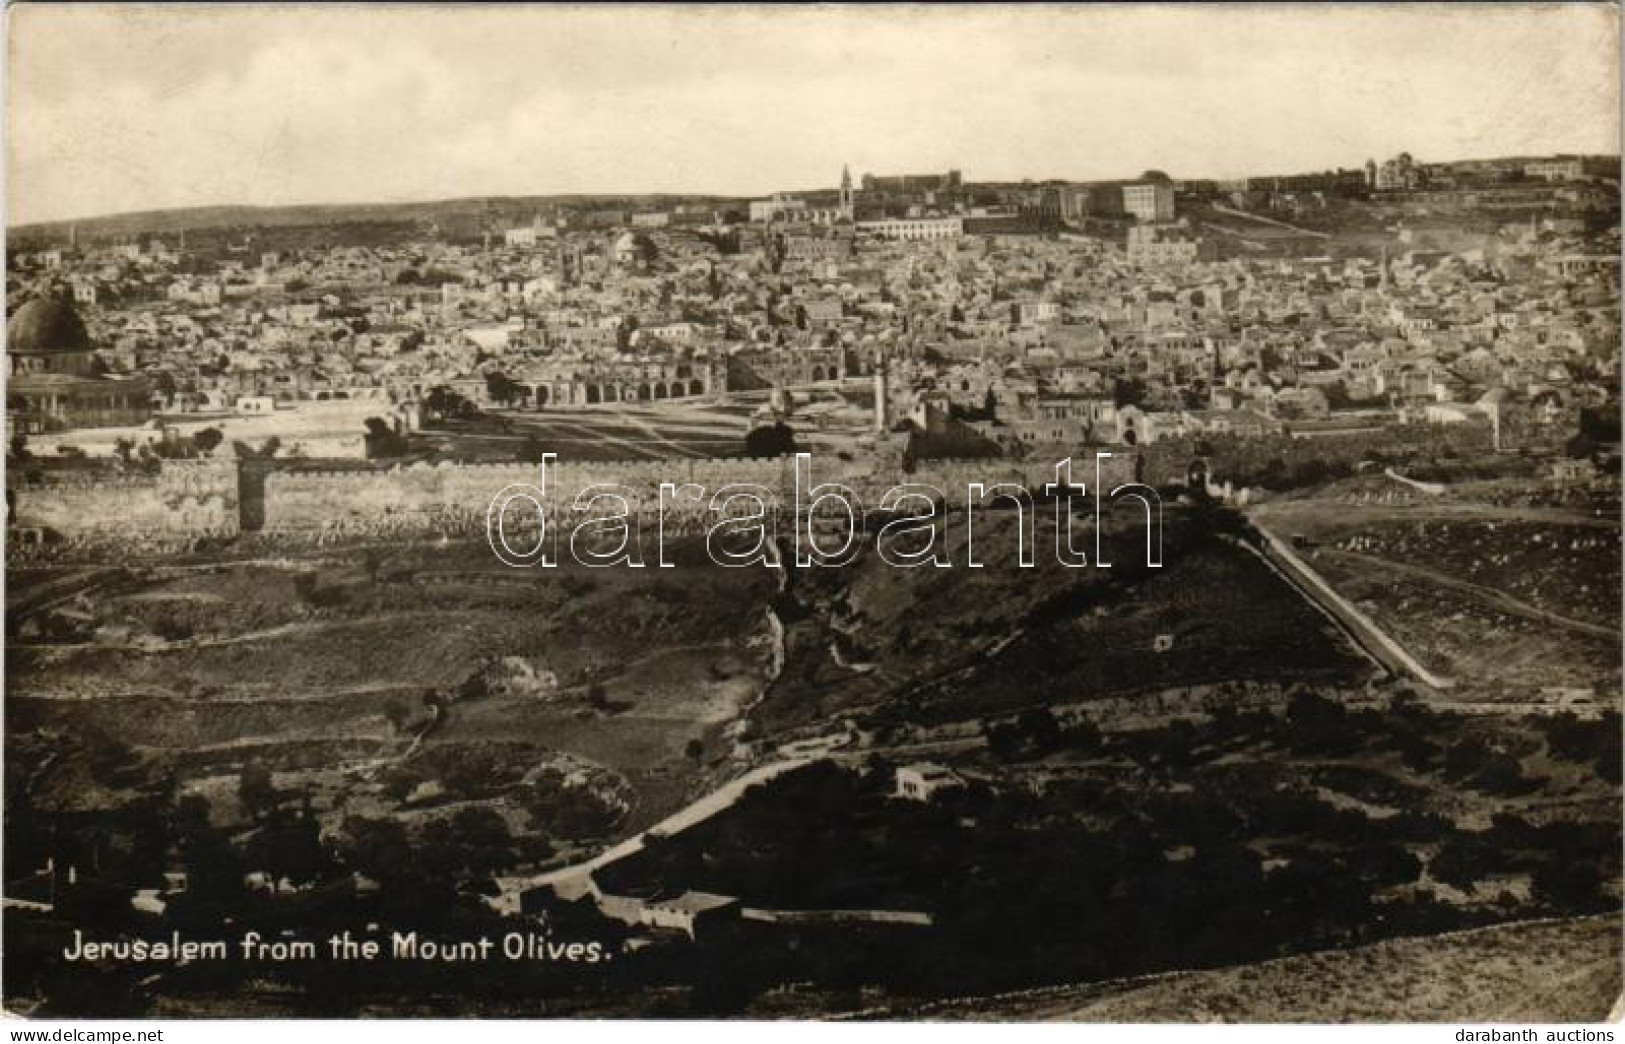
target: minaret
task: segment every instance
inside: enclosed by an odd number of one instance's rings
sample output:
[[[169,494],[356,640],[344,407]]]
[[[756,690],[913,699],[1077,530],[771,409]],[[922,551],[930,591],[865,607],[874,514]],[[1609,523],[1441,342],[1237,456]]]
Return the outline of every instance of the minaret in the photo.
[[[887,414],[888,410],[887,359],[884,349],[877,349],[874,372],[874,418],[875,434],[884,435],[888,429]]]
[[[840,196],[839,205],[844,215],[850,219],[853,215],[853,197],[852,182],[849,167],[843,165],[840,187]]]
[[[1379,289],[1385,293],[1389,289],[1390,269],[1390,264],[1386,245],[1383,245],[1381,252]]]

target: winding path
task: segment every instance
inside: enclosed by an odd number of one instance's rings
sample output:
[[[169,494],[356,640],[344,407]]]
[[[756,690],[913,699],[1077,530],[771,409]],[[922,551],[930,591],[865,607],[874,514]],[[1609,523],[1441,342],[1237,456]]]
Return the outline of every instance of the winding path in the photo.
[[[808,757],[781,760],[762,765],[724,784],[650,827],[612,846],[589,859],[523,880],[523,890],[544,886],[583,886],[591,873],[642,850],[651,834],[661,837],[669,837],[701,823],[730,808],[740,800],[749,788],[811,764],[820,759]]]
[[[1249,520],[1266,541],[1269,554],[1263,557],[1303,594],[1344,627],[1361,647],[1394,673],[1408,673],[1435,689],[1445,690],[1454,687],[1454,680],[1436,674],[1428,669],[1398,642],[1381,629],[1373,620],[1338,592],[1283,541],[1260,523],[1255,515],[1249,515]]]

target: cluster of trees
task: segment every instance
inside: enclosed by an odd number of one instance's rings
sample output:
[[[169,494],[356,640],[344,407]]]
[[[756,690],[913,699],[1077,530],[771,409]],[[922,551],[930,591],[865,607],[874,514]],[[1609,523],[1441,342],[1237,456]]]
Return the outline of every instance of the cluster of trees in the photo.
[[[888,799],[892,771],[882,764],[860,774],[820,764],[748,794],[736,808],[676,838],[662,839],[606,872],[606,889],[655,885],[716,891],[756,904],[789,908],[912,909],[934,913],[936,925],[853,944],[850,929],[829,939],[801,936],[794,952],[778,946],[746,967],[732,968],[740,994],[803,978],[828,986],[878,983],[909,990],[962,994],[1201,965],[1255,961],[1302,948],[1349,944],[1446,916],[1423,900],[1413,909],[1386,905],[1376,918],[1376,892],[1415,879],[1422,866],[1403,840],[1361,816],[1262,785],[1239,795],[1123,796],[1105,807],[1019,790],[993,792],[975,785],[945,792],[929,805]],[[1303,838],[1273,870],[1253,844],[1259,836]]]
[[[989,722],[983,727],[989,750],[997,760],[1008,762],[1037,759],[1059,750],[1089,751],[1097,748],[1101,741],[1100,731],[1092,722],[1080,721],[1063,726],[1048,708],[1036,707],[1022,711],[1012,719]]]
[[[1622,727],[1620,713],[1611,712],[1593,720],[1582,719],[1572,713],[1553,716],[1544,720],[1547,748],[1552,757],[1575,764],[1590,766],[1600,778],[1617,786],[1621,783],[1622,755]]]
[[[441,385],[430,390],[424,398],[423,407],[427,419],[449,419],[468,420],[479,416],[480,411],[475,404],[451,388]]]
[[[532,776],[518,795],[521,805],[530,816],[534,827],[549,837],[577,839],[602,837],[614,829],[624,816],[625,809],[607,799],[598,789],[590,785],[572,785],[558,770],[546,769]]]
[[[865,940],[859,959],[849,930],[838,939],[801,935],[793,956],[781,949],[727,969],[732,988],[705,1002],[736,1011],[754,992],[800,978],[831,989],[879,983],[902,989],[961,994],[1184,967],[1251,962],[1309,949],[1350,946],[1394,935],[1442,931],[1508,915],[1503,907],[1463,907],[1401,889],[1425,876],[1483,896],[1504,875],[1528,875],[1534,910],[1562,916],[1608,909],[1620,862],[1617,821],[1532,823],[1500,815],[1489,830],[1464,830],[1425,809],[1432,787],[1451,783],[1495,796],[1528,790],[1522,760],[1542,745],[1401,699],[1392,710],[1352,710],[1337,700],[1303,687],[1281,712],[1221,710],[1207,727],[1184,722],[1103,736],[1092,728],[1068,729],[1041,707],[986,727],[993,758],[1010,762],[1069,752],[1131,760],[1158,778],[1197,784],[1177,791],[1092,777],[1050,779],[1043,790],[988,789],[974,782],[923,804],[890,800],[891,768],[877,763],[857,772],[822,763],[752,790],[735,808],[678,837],[664,838],[607,872],[610,890],[650,885],[715,891],[768,907],[926,909],[937,916],[932,929]],[[1542,725],[1550,756],[1578,764],[1619,758],[1619,722],[1558,718]],[[1381,818],[1324,799],[1317,784],[1404,811]],[[1394,764],[1390,751],[1422,784],[1377,765]]]
[[[1583,407],[1578,417],[1576,434],[1565,444],[1565,455],[1576,458],[1601,456],[1618,447],[1621,437],[1620,404],[1616,401],[1604,407]],[[1616,453],[1612,459],[1615,467],[1618,463],[1618,458]]]
[[[1257,486],[1276,491],[1309,487],[1352,476],[1356,470],[1354,465],[1345,461],[1331,461],[1321,458],[1310,458],[1289,463],[1284,457],[1278,455],[1270,459],[1260,467],[1244,470],[1225,476],[1244,486]]]
[[[166,429],[157,441],[138,445],[131,439],[122,437],[114,441],[115,456],[127,467],[142,465],[156,467],[161,460],[177,460],[196,459],[209,456],[224,440],[223,433],[216,427],[207,427],[187,435],[181,435],[174,431]]]

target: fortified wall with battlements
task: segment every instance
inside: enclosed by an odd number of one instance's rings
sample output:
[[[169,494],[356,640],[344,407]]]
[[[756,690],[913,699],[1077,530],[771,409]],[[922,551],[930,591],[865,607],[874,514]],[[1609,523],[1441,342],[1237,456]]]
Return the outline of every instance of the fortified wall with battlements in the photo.
[[[229,536],[245,531],[292,535],[433,536],[484,533],[491,500],[506,487],[517,485],[543,489],[552,510],[566,509],[591,487],[615,487],[636,514],[660,511],[660,485],[697,486],[667,497],[666,519],[673,532],[684,532],[715,518],[711,500],[723,487],[745,485],[764,488],[783,510],[796,502],[795,458],[771,459],[700,459],[622,462],[552,462],[548,464],[408,464],[385,470],[259,470],[255,462],[165,461],[155,474],[111,478],[49,475],[14,483],[8,491],[12,526],[52,531],[69,538],[118,539]],[[904,483],[932,488],[931,499],[952,508],[966,508],[973,484],[981,484],[991,505],[1000,484],[1015,483],[1038,499],[1055,477],[1055,461],[951,460],[923,462],[908,470],[899,461],[812,456],[807,485],[838,484],[851,489],[867,511],[878,509],[886,492]],[[1100,463],[1101,482],[1108,490],[1136,480],[1137,456],[1118,453]],[[1094,489],[1097,474],[1093,449],[1074,455],[1073,480]],[[842,511],[835,501],[824,501],[820,510]]]
[[[552,510],[569,509],[585,491],[611,489],[627,500],[633,514],[660,512],[662,483],[678,487],[667,495],[664,513],[668,526],[678,533],[713,520],[712,499],[727,487],[744,485],[766,490],[782,510],[795,503],[796,481],[794,458],[560,463],[547,465],[411,465],[385,472],[274,473],[266,477],[264,531],[272,533],[326,532],[333,533],[463,534],[484,531],[492,499],[510,485],[542,490]],[[1055,477],[1054,460],[1018,462],[994,460],[932,461],[912,469],[813,456],[806,485],[838,484],[852,490],[865,510],[878,510],[887,491],[902,484],[929,487],[932,500],[956,509],[966,507],[972,484],[981,483],[990,499],[999,484],[1015,483],[1037,498]],[[1136,457],[1115,456],[1102,462],[1101,479],[1109,489],[1135,480]],[[1094,457],[1079,457],[1074,461],[1073,481],[1095,486]],[[823,511],[844,511],[832,500],[817,505]],[[614,513],[604,504],[594,512]]]
[[[15,528],[48,531],[70,537],[93,538],[232,536],[240,531],[239,472],[235,461],[164,461],[157,473],[110,476],[100,473],[44,473],[34,478],[8,478],[8,523]]]
[[[119,540],[235,535],[240,532],[298,535],[457,535],[483,532],[492,496],[512,483],[542,487],[540,464],[408,464],[386,469],[296,470],[280,461],[165,461],[155,473],[117,476],[49,472],[8,475],[9,522],[20,529],[48,530],[72,538]],[[1099,482],[1107,491],[1136,479],[1158,487],[1183,483],[1195,463],[1211,474],[1250,482],[1279,462],[1287,470],[1309,463],[1352,467],[1365,460],[1443,453],[1470,454],[1488,450],[1484,426],[1416,426],[1336,437],[1301,439],[1283,435],[1206,441],[1194,438],[1171,439],[1140,447],[1080,447],[1072,452],[1074,481],[1096,487],[1095,453],[1108,451]],[[546,493],[551,504],[569,506],[582,491],[594,486],[620,486],[635,512],[658,512],[660,484],[703,486],[706,499],[668,498],[666,518],[673,532],[686,531],[713,517],[709,499],[725,486],[743,484],[765,487],[783,508],[795,502],[794,460],[790,459],[682,459],[615,463],[555,461],[546,468]],[[964,507],[970,484],[1018,483],[1037,498],[1054,478],[1054,457],[1015,462],[995,459],[925,461],[905,469],[900,447],[884,444],[854,456],[813,455],[810,484],[837,483],[852,488],[867,510],[878,509],[886,491],[905,482],[934,487],[950,507]]]

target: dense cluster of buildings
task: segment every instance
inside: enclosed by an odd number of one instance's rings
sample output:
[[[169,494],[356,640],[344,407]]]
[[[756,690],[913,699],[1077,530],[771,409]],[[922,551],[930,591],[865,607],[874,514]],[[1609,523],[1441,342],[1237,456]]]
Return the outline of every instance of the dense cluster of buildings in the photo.
[[[948,453],[1281,433],[1310,437],[1401,423],[1485,420],[1488,400],[1523,404],[1555,426],[1618,395],[1618,227],[1559,193],[1580,177],[1618,202],[1617,182],[1597,185],[1593,160],[1518,161],[1512,173],[1547,193],[1538,207],[1439,232],[1424,220],[1440,194],[1487,191],[1428,185],[1455,176],[1402,155],[1360,171],[1234,185],[1177,181],[1152,171],[1133,181],[1077,185],[975,185],[959,174],[853,177],[844,170],[837,188],[720,205],[679,202],[624,209],[562,204],[476,238],[427,234],[411,242],[265,251],[249,240],[193,251],[180,239],[57,244],[12,253],[8,432],[30,438],[37,452],[111,453],[119,440],[158,440],[176,428],[221,427],[228,442],[278,440],[284,453],[337,457],[367,452],[359,433],[372,417],[401,432],[420,423],[437,388],[487,409],[541,410],[683,400],[868,377],[886,360],[885,415]],[[1394,220],[1380,240],[1340,246],[1334,234],[1293,255],[1248,254],[1245,236],[1224,238],[1213,220],[1247,214],[1258,197],[1362,190]]]

